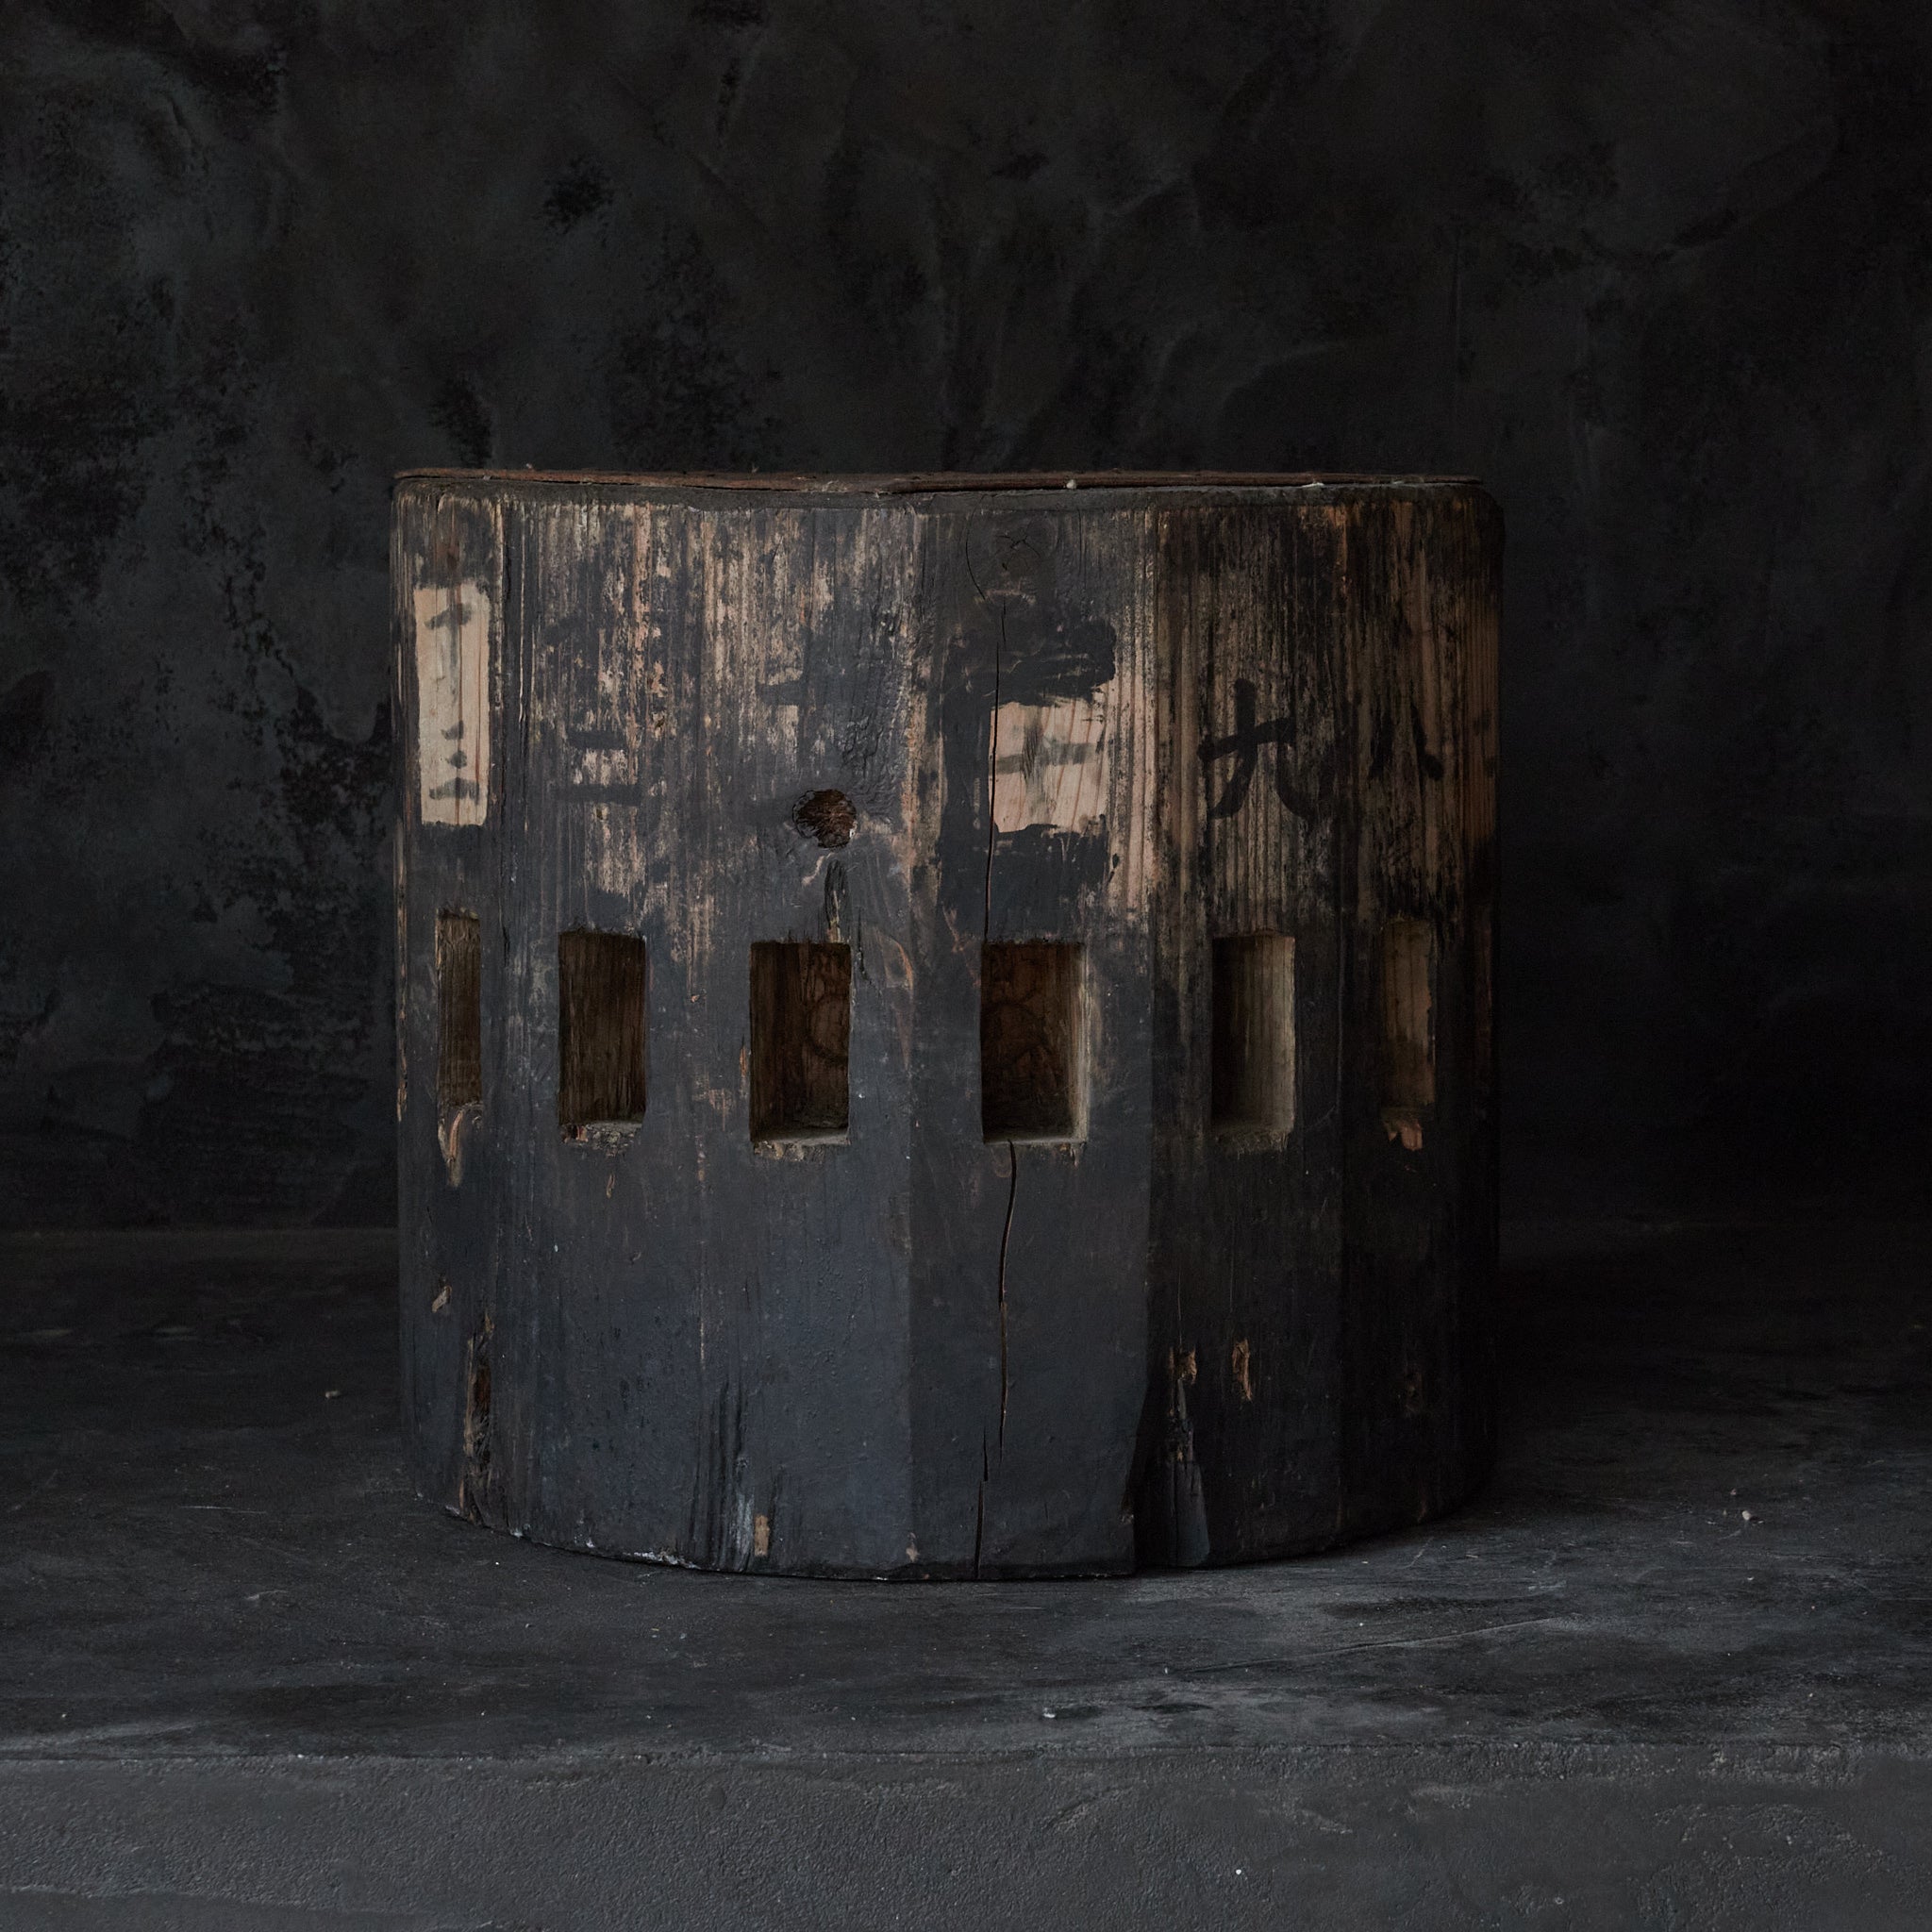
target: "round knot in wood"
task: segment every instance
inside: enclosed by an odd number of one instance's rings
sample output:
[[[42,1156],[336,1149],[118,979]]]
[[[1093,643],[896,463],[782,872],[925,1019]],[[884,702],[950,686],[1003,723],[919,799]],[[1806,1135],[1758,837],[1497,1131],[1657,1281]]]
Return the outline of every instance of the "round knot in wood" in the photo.
[[[817,791],[802,798],[793,809],[792,822],[802,833],[814,839],[821,847],[828,849],[842,847],[848,843],[857,824],[857,813],[844,792],[834,789]]]

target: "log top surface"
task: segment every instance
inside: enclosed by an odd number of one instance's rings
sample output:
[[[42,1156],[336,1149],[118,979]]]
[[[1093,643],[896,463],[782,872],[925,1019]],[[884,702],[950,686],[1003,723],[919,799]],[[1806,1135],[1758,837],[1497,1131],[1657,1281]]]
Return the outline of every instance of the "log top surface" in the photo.
[[[620,486],[641,490],[747,491],[833,496],[884,496],[1058,491],[1225,491],[1338,489],[1345,491],[1467,489],[1480,485],[1476,476],[1409,474],[1372,475],[1333,471],[1281,473],[1210,471],[1043,471],[1003,473],[806,474],[798,473],[639,473],[581,470],[429,468],[399,471],[396,483],[423,481],[477,485]]]

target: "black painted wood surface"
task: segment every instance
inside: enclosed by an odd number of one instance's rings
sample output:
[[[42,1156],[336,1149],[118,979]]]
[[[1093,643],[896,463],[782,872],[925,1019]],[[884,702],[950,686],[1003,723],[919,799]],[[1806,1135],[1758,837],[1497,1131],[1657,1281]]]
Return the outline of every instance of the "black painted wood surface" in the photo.
[[[712,1567],[902,1576],[1094,1573],[1304,1551],[1450,1507],[1482,1478],[1494,1439],[1488,1304],[1494,1270],[1494,691],[1501,517],[1471,484],[1350,479],[668,479],[434,474],[401,480],[393,521],[402,810],[397,889],[405,1422],[418,1480],[449,1508],[549,1541]],[[447,1009],[470,997],[480,1027],[473,1072]],[[1290,1090],[1228,1057],[1288,1052]]]

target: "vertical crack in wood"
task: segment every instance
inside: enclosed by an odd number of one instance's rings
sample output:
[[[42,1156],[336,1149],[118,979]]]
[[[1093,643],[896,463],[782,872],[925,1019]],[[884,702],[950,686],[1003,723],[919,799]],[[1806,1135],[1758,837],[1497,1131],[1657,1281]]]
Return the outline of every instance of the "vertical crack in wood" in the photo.
[[[458,1512],[470,1521],[490,1522],[494,1521],[493,1497],[492,1349],[493,1319],[487,1311],[466,1346],[465,1396],[458,1500]]]

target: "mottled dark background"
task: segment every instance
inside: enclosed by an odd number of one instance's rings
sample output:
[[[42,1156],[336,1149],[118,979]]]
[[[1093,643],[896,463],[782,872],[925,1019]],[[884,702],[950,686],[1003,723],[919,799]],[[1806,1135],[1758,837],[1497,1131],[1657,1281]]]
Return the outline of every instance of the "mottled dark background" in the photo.
[[[391,473],[421,463],[640,466],[1337,466],[1477,472],[1506,507],[1504,1057],[1507,1210],[1680,1213],[1899,1205],[1923,1185],[1932,891],[1925,730],[1932,620],[1932,26],[1913,0],[1289,0],[1289,4],[738,0],[638,6],[503,0],[12,0],[0,36],[0,1219],[19,1224],[375,1222],[392,1216],[385,519]]]

